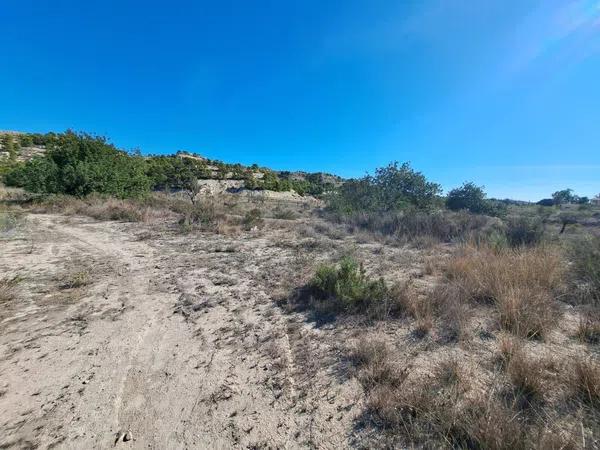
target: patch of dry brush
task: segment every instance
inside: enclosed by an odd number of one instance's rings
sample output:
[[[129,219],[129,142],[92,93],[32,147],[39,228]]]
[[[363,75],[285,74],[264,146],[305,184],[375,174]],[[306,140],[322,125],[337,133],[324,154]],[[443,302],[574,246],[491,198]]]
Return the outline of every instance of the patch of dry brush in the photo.
[[[492,247],[482,244],[461,246],[443,266],[444,277],[428,299],[419,298],[409,284],[400,287],[394,298],[403,299],[404,310],[414,323],[411,327],[430,329],[433,322],[442,324],[446,333],[467,342],[458,347],[440,347],[448,350],[418,361],[413,352],[399,351],[389,336],[363,337],[349,350],[355,376],[365,391],[365,413],[362,420],[379,431],[367,434],[378,441],[368,445],[440,448],[543,449],[596,448],[600,442],[600,364],[589,347],[582,348],[572,340],[572,346],[558,353],[553,352],[554,343],[539,341],[548,338],[551,330],[559,331],[560,301],[570,280],[568,267],[559,248],[544,245],[518,248]],[[490,332],[488,340],[476,342],[467,332],[469,318],[478,311],[492,314],[501,330],[496,341]],[[582,342],[595,345],[597,334],[597,319],[591,316],[581,322],[577,335]]]
[[[405,447],[495,449],[542,449],[593,448],[598,442],[598,415],[600,404],[600,367],[595,361],[578,359],[570,360],[563,375],[555,371],[552,360],[537,356],[526,350],[517,338],[506,340],[499,348],[502,364],[485,375],[481,366],[466,368],[464,356],[450,355],[441,359],[429,369],[398,361],[398,354],[382,336],[362,338],[351,348],[350,353],[356,376],[365,391],[365,421],[379,430],[376,446]]]
[[[13,277],[11,278],[0,278],[0,303],[8,302],[14,299],[16,295],[16,289],[19,282],[19,277]]]
[[[556,299],[563,286],[565,270],[565,265],[559,252],[554,248],[546,246],[513,249],[509,248],[495,249],[484,246],[465,246],[448,263],[445,268],[449,284],[453,286],[457,295],[462,295],[465,300],[476,303],[480,302],[493,304],[498,312],[500,325],[505,329],[522,337],[541,338],[553,327],[559,317]]]

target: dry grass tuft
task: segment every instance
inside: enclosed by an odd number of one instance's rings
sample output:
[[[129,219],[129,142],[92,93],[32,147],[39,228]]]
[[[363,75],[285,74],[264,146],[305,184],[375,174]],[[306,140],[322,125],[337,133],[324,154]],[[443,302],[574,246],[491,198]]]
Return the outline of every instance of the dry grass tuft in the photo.
[[[91,274],[89,270],[82,270],[77,272],[70,274],[64,277],[59,287],[62,289],[74,289],[86,286],[91,284],[92,279]]]
[[[600,363],[590,358],[579,357],[573,362],[569,383],[571,387],[573,396],[578,399],[583,403],[597,410],[600,410]]]
[[[533,403],[541,400],[545,389],[544,376],[544,365],[540,360],[527,356],[522,348],[516,346],[508,361],[506,367],[506,372],[514,390],[515,399],[521,407],[531,406]]]
[[[12,278],[0,278],[0,303],[6,302],[14,299],[16,295],[16,288],[20,280],[17,276]]]
[[[516,339],[512,337],[505,336],[501,336],[498,341],[498,349],[499,355],[498,361],[502,367],[506,368],[511,359],[513,355],[521,351],[521,347],[520,342]]]
[[[455,418],[455,423],[450,423],[446,425],[449,431],[452,447],[457,448],[474,448],[500,450],[532,448],[528,436],[528,430],[522,418],[506,405],[487,393],[481,393],[478,397],[466,403],[459,413]]]
[[[0,206],[0,224],[0,233],[8,233],[13,231],[17,229],[22,226],[25,221],[24,215],[14,211],[4,210],[0,204]]]
[[[33,211],[39,213],[61,213],[67,215],[82,215],[103,221],[111,220],[129,222],[150,222],[171,216],[180,203],[173,199],[172,203],[162,196],[156,196],[143,199],[119,199],[95,195],[91,195],[85,198],[80,198],[64,195],[50,195],[36,200],[27,206]]]
[[[434,374],[437,381],[443,386],[448,386],[455,387],[461,385],[464,389],[466,386],[467,378],[457,356],[452,356],[439,362],[435,369],[435,373]]]
[[[564,264],[557,250],[549,247],[541,247],[495,250],[484,246],[480,247],[467,246],[461,249],[460,253],[449,261],[445,269],[449,280],[466,299],[475,302],[485,302],[494,304],[499,314],[499,321],[503,328],[519,336],[532,338],[543,337],[555,324],[558,318],[558,313],[555,297],[556,293],[563,287]]]
[[[365,419],[389,439],[384,446],[410,448],[531,449],[563,449],[578,448],[577,437],[583,432],[583,424],[573,428],[571,423],[556,416],[543,397],[549,385],[546,378],[546,364],[540,359],[528,358],[521,341],[514,337],[504,337],[499,343],[503,371],[510,382],[511,390],[507,392],[503,376],[493,379],[485,387],[471,381],[478,378],[476,373],[467,373],[458,354],[442,360],[434,367],[433,376],[409,373],[407,369],[399,370],[392,351],[381,338],[363,339],[353,348],[351,356],[357,368],[357,376],[365,389],[366,399]],[[600,369],[595,362],[582,361],[573,372],[571,382],[576,400],[597,408],[600,397]],[[588,427],[584,433],[593,434]]]
[[[600,343],[600,312],[597,308],[589,311],[585,311],[580,317],[580,319],[576,334],[577,338],[582,342],[592,344],[596,344]]]
[[[388,309],[395,315],[409,315],[416,317],[420,314],[422,309],[419,305],[419,300],[412,283],[410,280],[405,282],[397,282],[390,288],[389,297],[389,304]]]
[[[458,342],[464,340],[468,337],[468,324],[471,318],[472,312],[467,302],[464,301],[464,293],[458,284],[450,283],[445,283],[437,286],[431,294],[429,300],[435,313],[441,320],[439,333],[441,341],[444,343]]]
[[[357,370],[357,377],[366,391],[369,391],[375,388],[384,386],[388,389],[394,389],[399,387],[404,381],[407,375],[407,371],[400,368],[398,364],[392,361],[391,352],[387,344],[382,339],[376,338],[363,339],[359,340],[350,351],[350,358]]]

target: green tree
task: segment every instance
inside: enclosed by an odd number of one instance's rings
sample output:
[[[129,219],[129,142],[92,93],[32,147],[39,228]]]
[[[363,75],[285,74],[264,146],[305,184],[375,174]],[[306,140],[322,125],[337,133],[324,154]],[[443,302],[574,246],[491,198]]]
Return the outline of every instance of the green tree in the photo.
[[[7,133],[3,135],[2,140],[3,150],[9,153],[9,158],[11,161],[15,161],[17,154],[16,156],[17,151],[15,146],[14,139],[12,135]]]
[[[427,208],[433,204],[435,197],[441,193],[441,188],[439,184],[429,182],[422,173],[414,171],[407,162],[399,166],[396,161],[383,168],[376,169],[376,173],[372,181],[377,191],[380,198],[379,200],[382,208],[388,210],[400,209],[408,205],[423,209]]]
[[[427,209],[436,205],[437,197],[441,191],[440,185],[427,180],[424,175],[413,170],[407,162],[400,166],[395,162],[383,168],[377,169],[374,176],[368,175],[360,179],[346,181],[334,194],[329,196],[329,208],[345,213],[365,211],[394,211],[408,208]]]
[[[488,203],[486,199],[486,195],[483,187],[478,186],[471,182],[465,182],[461,187],[453,189],[449,192],[446,201],[446,206],[452,210],[467,210],[474,213],[484,213],[489,210]]]
[[[19,135],[19,141],[21,146],[24,147],[29,147],[33,146],[33,139],[31,135],[29,134],[23,134]]]
[[[31,191],[45,193],[59,193],[80,196],[84,196],[96,192],[122,198],[142,195],[148,192],[149,180],[145,173],[145,165],[142,157],[135,157],[117,149],[103,138],[69,131],[53,138],[51,148],[42,156],[35,158],[5,177],[9,184],[22,186]]]
[[[563,190],[557,191],[552,194],[552,197],[556,205],[560,205],[570,203],[572,202],[574,198],[573,191],[572,189],[565,189]]]

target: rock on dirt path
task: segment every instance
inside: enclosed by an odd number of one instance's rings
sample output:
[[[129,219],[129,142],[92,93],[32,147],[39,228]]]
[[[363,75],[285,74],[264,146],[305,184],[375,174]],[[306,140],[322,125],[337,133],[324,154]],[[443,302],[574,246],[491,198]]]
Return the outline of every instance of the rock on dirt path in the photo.
[[[0,241],[0,273],[18,275],[21,279],[16,297],[0,309],[0,448],[219,448],[346,447],[353,433],[353,419],[359,411],[360,393],[356,385],[336,372],[336,349],[324,333],[298,317],[283,314],[272,301],[269,279],[279,277],[289,255],[263,236],[228,237],[206,234],[185,236],[140,225],[95,222],[52,215],[34,215],[22,234]]]

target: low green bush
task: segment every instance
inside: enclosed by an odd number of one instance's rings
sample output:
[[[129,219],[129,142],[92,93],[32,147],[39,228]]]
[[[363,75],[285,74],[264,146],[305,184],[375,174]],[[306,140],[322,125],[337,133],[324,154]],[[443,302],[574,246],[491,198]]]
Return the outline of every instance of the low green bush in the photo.
[[[534,246],[538,244],[543,240],[544,234],[544,222],[538,217],[534,217],[519,216],[515,217],[509,217],[506,221],[507,226],[506,231],[506,237],[509,245],[513,247],[524,246]]]
[[[384,302],[389,296],[389,291],[383,279],[371,279],[367,276],[363,266],[350,257],[345,257],[336,265],[323,265],[318,268],[315,275],[310,284],[314,296],[319,300],[328,302],[330,309],[337,312],[364,312]]]

